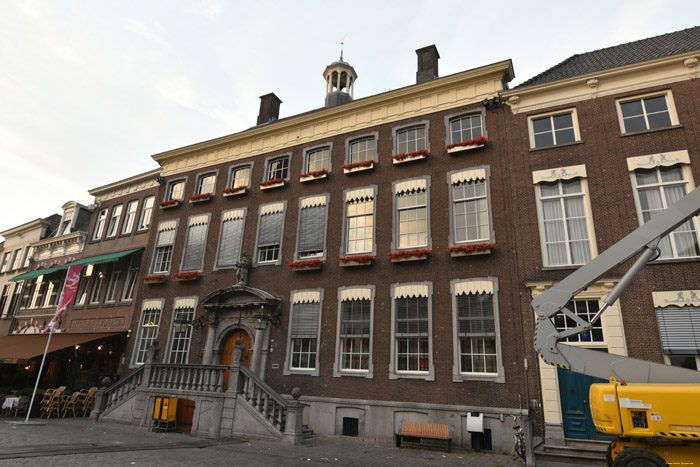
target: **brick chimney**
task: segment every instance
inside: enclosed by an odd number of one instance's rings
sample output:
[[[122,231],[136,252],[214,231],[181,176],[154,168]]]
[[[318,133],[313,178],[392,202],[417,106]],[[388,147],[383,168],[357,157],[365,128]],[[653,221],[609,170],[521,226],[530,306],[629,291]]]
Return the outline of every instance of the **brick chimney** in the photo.
[[[435,45],[431,45],[426,47],[416,50],[418,65],[416,76],[416,84],[418,84],[432,80],[439,77],[438,68],[438,61],[440,57],[437,49]]]
[[[282,102],[274,93],[271,93],[266,95],[260,96],[260,107],[259,114],[257,118],[257,125],[264,124],[278,119],[280,106]]]

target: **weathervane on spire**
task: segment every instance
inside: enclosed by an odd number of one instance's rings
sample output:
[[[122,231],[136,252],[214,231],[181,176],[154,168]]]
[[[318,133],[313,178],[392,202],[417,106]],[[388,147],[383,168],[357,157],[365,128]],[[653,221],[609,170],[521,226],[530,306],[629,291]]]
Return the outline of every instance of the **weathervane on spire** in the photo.
[[[346,40],[347,36],[347,34],[342,38],[340,43],[341,47],[340,61],[343,61],[343,51],[344,41]]]

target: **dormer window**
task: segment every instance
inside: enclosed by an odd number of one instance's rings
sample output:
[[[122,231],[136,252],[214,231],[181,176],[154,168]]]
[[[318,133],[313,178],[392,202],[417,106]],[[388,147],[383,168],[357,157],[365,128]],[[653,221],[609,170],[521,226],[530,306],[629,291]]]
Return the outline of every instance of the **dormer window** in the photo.
[[[73,211],[69,211],[69,212],[64,213],[63,222],[62,220],[61,226],[59,231],[59,235],[64,235],[68,233],[70,233],[70,229],[72,224],[73,216]]]

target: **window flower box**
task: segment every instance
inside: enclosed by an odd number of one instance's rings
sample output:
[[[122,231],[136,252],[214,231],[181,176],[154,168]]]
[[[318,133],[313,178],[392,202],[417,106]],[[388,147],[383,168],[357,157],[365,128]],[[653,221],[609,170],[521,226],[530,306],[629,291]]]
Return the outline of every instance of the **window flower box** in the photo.
[[[377,162],[374,160],[369,160],[367,161],[345,164],[342,166],[345,174],[353,173],[368,170],[372,170]]]
[[[160,284],[165,283],[167,279],[167,275],[146,275],[148,276],[143,276],[144,285],[145,284]]]
[[[315,259],[311,260],[303,260],[290,262],[289,265],[292,271],[300,271],[317,270],[321,268],[324,262],[319,259]]]
[[[192,195],[188,197],[188,202],[192,204],[193,203],[197,203],[209,201],[213,198],[213,193],[202,193],[200,194]]]
[[[388,255],[389,259],[393,262],[400,262],[411,261],[426,260],[432,255],[432,251],[429,249],[413,249],[411,250],[402,250],[394,252],[390,252]]]
[[[259,182],[260,189],[263,190],[273,189],[283,187],[287,185],[287,181],[285,179],[279,178],[275,178],[277,179],[266,180],[268,181]]]
[[[314,171],[306,173],[299,174],[299,181],[303,183],[316,180],[324,179],[328,177],[328,172],[325,168],[318,171]]]
[[[230,188],[226,188],[222,189],[222,193],[224,197],[229,197],[246,194],[248,190],[246,186],[238,186],[240,187]]]
[[[446,251],[450,253],[451,257],[458,257],[479,255],[490,254],[495,248],[495,243],[476,243],[474,244],[456,245],[447,247]]]
[[[425,149],[421,150],[408,153],[402,153],[390,156],[393,164],[399,164],[413,161],[426,159],[429,155],[428,150]]]
[[[342,256],[338,258],[339,267],[369,266],[377,258],[372,255],[357,255],[355,256]]]
[[[200,273],[196,271],[192,271],[188,272],[180,272],[172,274],[176,281],[192,281],[197,280],[201,277],[201,273]]]
[[[451,144],[446,147],[448,153],[452,154],[484,147],[488,143],[488,138],[481,136],[474,139]]]
[[[181,200],[177,199],[169,199],[171,200],[167,200],[158,202],[158,205],[160,209],[166,209],[173,208],[181,205]]]

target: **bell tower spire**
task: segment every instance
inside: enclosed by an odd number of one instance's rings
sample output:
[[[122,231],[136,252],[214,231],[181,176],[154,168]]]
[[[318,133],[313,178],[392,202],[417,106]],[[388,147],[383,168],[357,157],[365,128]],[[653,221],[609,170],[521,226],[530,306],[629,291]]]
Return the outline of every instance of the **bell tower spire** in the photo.
[[[340,60],[332,63],[327,66],[323,74],[326,84],[326,88],[325,107],[332,107],[352,101],[354,93],[354,84],[357,78],[357,74],[352,66],[343,60],[345,36],[340,43],[341,47]]]

